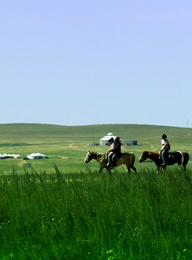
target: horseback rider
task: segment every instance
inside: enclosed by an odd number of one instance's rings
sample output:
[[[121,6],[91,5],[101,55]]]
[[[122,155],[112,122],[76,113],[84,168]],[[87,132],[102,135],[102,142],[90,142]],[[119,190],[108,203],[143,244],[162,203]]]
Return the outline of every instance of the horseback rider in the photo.
[[[116,166],[116,161],[117,157],[120,157],[121,155],[121,147],[122,143],[121,142],[120,137],[116,137],[114,143],[115,144],[114,153],[112,156],[112,165],[115,166]]]
[[[114,139],[112,138],[110,138],[108,142],[110,143],[110,147],[108,151],[108,163],[106,165],[107,167],[111,167],[112,169],[112,162],[111,164],[112,158],[112,157],[114,154],[115,146]]]
[[[113,139],[112,137],[109,141],[111,144],[111,146],[109,150],[108,161],[107,165],[105,166],[112,168],[115,166],[116,162],[116,157],[121,155],[121,147],[122,143],[121,142],[120,137],[116,137],[114,142],[114,140],[110,140]]]
[[[116,137],[115,140],[115,147],[114,151],[116,156],[120,156],[121,154],[121,147],[122,143],[121,142],[120,137]]]
[[[166,165],[166,161],[168,157],[168,152],[170,148],[170,145],[168,139],[167,140],[167,136],[168,135],[164,134],[162,136],[161,144],[162,146],[160,150],[160,154],[162,158],[163,163],[162,165],[164,169]]]

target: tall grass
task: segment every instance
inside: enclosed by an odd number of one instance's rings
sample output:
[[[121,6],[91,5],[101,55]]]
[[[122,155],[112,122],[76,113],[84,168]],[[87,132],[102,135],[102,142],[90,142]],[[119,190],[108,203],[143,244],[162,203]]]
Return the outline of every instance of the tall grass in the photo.
[[[52,175],[45,172],[27,171],[22,175],[18,175],[14,170],[11,176],[1,176],[0,181],[0,260],[11,259],[54,260],[69,259],[90,260],[97,259],[101,260],[156,259],[192,259],[192,184],[191,171],[183,172],[166,170],[159,175],[148,169],[144,169],[140,174],[127,174],[127,172],[115,171],[110,175],[104,171],[100,176],[97,172],[71,174],[63,173],[56,166]]]

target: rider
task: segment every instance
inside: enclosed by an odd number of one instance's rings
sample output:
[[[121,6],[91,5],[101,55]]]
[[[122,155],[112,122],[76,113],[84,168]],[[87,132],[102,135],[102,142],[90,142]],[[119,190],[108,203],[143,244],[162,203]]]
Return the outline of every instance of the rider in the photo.
[[[168,156],[168,152],[170,148],[170,146],[169,142],[167,138],[167,136],[168,135],[164,134],[163,133],[161,143],[162,147],[161,148],[160,153],[162,157],[163,164],[162,165],[164,168],[166,165],[166,160]]]
[[[108,153],[108,163],[105,165],[108,167],[112,167],[111,163],[111,159],[114,154],[115,145],[114,140],[115,139],[111,138],[109,139],[110,147],[108,151],[109,155]]]
[[[121,147],[122,143],[121,142],[120,137],[116,137],[115,140],[115,146],[114,151],[117,156],[120,156],[121,154]]]
[[[121,147],[122,143],[121,142],[120,137],[116,137],[114,143],[115,144],[114,153],[111,158],[113,160],[111,160],[114,167],[116,164],[116,158],[121,156]]]

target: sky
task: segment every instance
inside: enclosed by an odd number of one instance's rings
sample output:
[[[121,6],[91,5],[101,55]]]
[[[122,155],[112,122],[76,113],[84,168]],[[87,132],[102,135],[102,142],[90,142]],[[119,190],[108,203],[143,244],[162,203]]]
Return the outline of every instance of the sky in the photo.
[[[11,123],[34,123],[66,125],[121,124],[139,124],[160,125],[182,127],[192,127],[192,29],[192,0],[144,0],[58,0],[54,1],[46,0],[7,0],[1,1],[0,16],[0,87],[1,91],[0,124]]]

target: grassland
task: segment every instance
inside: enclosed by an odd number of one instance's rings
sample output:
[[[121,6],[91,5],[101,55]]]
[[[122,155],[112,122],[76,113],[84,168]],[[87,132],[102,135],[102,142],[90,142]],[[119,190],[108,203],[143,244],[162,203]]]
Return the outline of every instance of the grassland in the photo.
[[[86,154],[89,149],[91,149],[97,152],[105,152],[107,147],[89,147],[90,144],[94,143],[98,143],[101,137],[105,136],[109,131],[121,137],[122,141],[129,140],[138,140],[139,144],[138,146],[123,146],[122,149],[123,152],[131,151],[135,153],[137,159],[136,166],[138,169],[143,168],[143,165],[139,165],[138,159],[142,151],[145,150],[159,151],[160,145],[160,141],[162,133],[166,132],[171,143],[171,150],[177,150],[186,151],[192,154],[192,147],[191,143],[192,133],[192,129],[188,128],[181,128],[157,126],[139,125],[104,125],[82,126],[67,126],[49,125],[27,124],[6,124],[4,125],[0,125],[0,153],[13,153],[20,154],[22,158],[31,153],[36,152],[45,154],[50,157],[48,160],[38,161],[40,160],[31,161],[32,165],[37,171],[42,170],[46,170],[46,172],[51,172],[56,164],[61,171],[71,173],[75,172],[76,173],[81,171],[86,172],[90,170],[97,170],[99,165],[95,162],[91,162],[88,166],[83,163]],[[23,165],[27,162],[23,160],[11,160],[8,161],[10,162],[1,160],[0,169],[1,174],[10,174],[13,168],[21,173],[23,172]]]
[[[185,151],[192,155],[192,147],[191,143],[192,129],[157,126],[135,125],[113,125],[79,126],[74,127],[51,125],[19,124],[0,125],[0,126],[0,153],[18,153],[23,157],[33,152],[39,152],[47,155],[50,159],[30,161],[31,167],[24,167],[27,161],[20,159],[10,159],[0,160],[0,246],[1,244],[0,259],[4,260],[11,259],[55,260],[86,259],[110,260],[147,259],[169,260],[180,259],[192,259],[192,167],[189,161],[186,173],[176,165],[169,167],[157,175],[155,165],[151,162],[139,164],[138,159],[143,150],[159,151],[161,134],[166,132],[171,143],[171,149]],[[98,174],[99,164],[92,160],[88,165],[84,164],[85,155],[90,148],[95,151],[102,152],[106,151],[106,147],[89,147],[90,143],[95,143],[110,131],[126,140],[138,140],[139,146],[123,146],[122,150],[135,152],[137,158],[136,165],[138,173],[128,174],[123,166],[113,170],[111,176],[105,171],[100,175]]]

